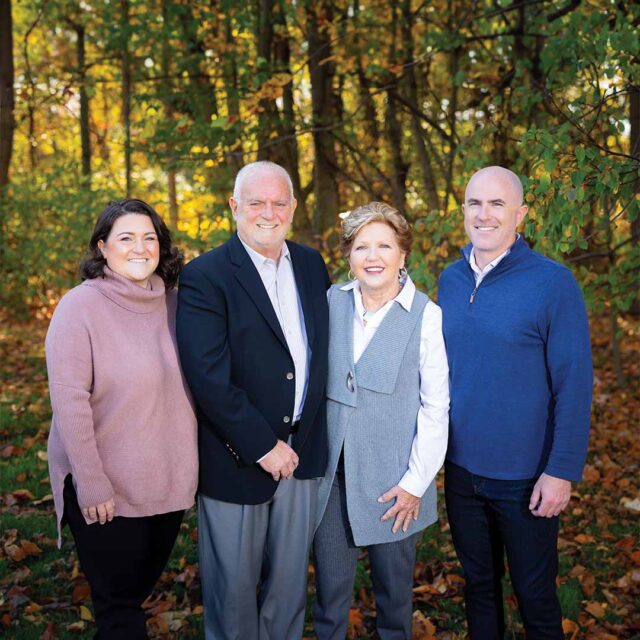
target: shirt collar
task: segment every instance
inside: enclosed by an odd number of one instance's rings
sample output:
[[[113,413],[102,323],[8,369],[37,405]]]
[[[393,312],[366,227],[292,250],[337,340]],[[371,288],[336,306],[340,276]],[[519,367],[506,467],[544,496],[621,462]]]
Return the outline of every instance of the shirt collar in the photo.
[[[514,243],[504,252],[495,258],[481,269],[477,264],[475,257],[474,247],[472,245],[469,255],[469,264],[472,270],[479,275],[489,271],[496,267],[498,263],[510,253],[513,247],[519,238],[521,234],[516,234],[516,239]]]
[[[410,277],[408,274],[404,285],[398,294],[393,300],[402,306],[408,313],[411,309],[412,305],[415,296],[416,288]],[[346,291],[354,290],[358,294],[355,299],[361,303],[361,291],[359,281],[356,279],[341,286],[339,290]]]
[[[270,264],[279,264],[279,260],[286,257],[290,259],[290,253],[286,242],[283,242],[280,257],[277,263],[272,259],[268,258],[256,251],[244,242],[238,234],[238,238],[247,252],[254,264],[258,270],[261,266]]]

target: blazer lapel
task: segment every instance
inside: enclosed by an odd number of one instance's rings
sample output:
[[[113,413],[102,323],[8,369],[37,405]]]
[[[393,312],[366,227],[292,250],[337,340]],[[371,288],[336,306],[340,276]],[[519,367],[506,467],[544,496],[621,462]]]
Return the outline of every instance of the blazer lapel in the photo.
[[[284,347],[288,350],[287,343],[269,297],[258,272],[236,234],[229,240],[229,249],[232,263],[238,267],[234,275],[238,280]]]
[[[303,312],[308,344],[310,348],[313,343],[315,335],[315,327],[313,309],[311,298],[311,293],[309,269],[307,260],[304,260],[297,247],[294,243],[287,242],[291,257],[294,274]]]

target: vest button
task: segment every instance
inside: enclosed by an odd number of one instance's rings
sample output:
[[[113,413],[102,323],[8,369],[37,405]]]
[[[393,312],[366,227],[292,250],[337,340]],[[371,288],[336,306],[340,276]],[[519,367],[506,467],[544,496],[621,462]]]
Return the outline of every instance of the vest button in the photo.
[[[290,423],[291,419],[289,416],[284,416],[283,418],[283,422],[286,424]]]
[[[292,380],[294,378],[294,374],[292,372],[288,372],[286,375],[286,379],[288,380]]]
[[[355,388],[353,383],[354,377],[353,371],[349,371],[347,376],[346,385],[348,389],[350,392],[354,392]]]

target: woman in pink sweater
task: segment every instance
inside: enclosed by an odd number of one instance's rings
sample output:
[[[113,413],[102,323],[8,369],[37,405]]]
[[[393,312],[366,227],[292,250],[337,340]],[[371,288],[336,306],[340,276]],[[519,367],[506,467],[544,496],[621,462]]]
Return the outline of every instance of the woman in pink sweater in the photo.
[[[171,243],[169,231],[155,210],[141,200],[122,200],[109,204],[98,218],[81,271],[84,282],[67,293],[56,307],[46,339],[46,353],[53,418],[48,445],[49,469],[58,521],[59,543],[61,526],[67,522],[76,543],[81,566],[91,587],[96,622],[100,639],[132,640],[147,637],[142,603],[150,594],[167,561],[180,527],[184,510],[193,505],[197,484],[197,445],[196,422],[188,389],[181,373],[175,341],[176,282],[182,262],[181,254]]]

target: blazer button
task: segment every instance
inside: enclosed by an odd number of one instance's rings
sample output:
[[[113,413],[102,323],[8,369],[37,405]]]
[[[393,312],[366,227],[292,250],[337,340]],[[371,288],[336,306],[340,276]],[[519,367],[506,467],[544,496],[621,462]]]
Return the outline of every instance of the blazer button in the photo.
[[[286,424],[290,423],[291,419],[289,416],[284,416],[283,418],[283,422]]]
[[[292,380],[294,378],[294,374],[292,372],[288,372],[286,375],[286,379],[288,380]]]

